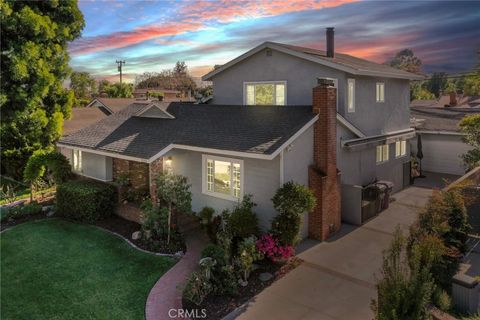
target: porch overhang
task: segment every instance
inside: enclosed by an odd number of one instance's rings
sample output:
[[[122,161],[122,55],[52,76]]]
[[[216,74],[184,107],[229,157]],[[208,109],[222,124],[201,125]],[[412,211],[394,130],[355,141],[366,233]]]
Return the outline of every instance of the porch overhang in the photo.
[[[341,141],[342,148],[344,148],[347,150],[356,150],[363,149],[380,145],[392,143],[397,141],[410,139],[416,137],[415,129],[411,128],[407,129],[391,132],[380,135],[370,136],[359,138],[352,139]]]

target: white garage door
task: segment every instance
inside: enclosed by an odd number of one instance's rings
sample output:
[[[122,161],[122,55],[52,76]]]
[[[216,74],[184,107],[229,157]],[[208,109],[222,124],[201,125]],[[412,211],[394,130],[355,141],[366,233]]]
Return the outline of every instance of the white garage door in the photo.
[[[461,136],[457,135],[435,134],[422,133],[422,146],[424,158],[422,160],[422,164],[423,170],[428,171],[459,175],[463,175],[465,171],[462,160],[460,156],[471,148],[461,141]],[[417,147],[417,143],[416,139],[411,139],[411,149],[416,156]]]

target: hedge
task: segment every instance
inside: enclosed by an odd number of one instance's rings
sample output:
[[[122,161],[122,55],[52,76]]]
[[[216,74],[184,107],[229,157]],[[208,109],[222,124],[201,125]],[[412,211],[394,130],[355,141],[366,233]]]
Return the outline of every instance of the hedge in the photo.
[[[112,215],[114,211],[117,200],[116,188],[112,185],[95,181],[85,180],[73,180],[62,184],[57,187],[56,198],[56,212],[60,215],[72,219],[84,222],[92,223]]]

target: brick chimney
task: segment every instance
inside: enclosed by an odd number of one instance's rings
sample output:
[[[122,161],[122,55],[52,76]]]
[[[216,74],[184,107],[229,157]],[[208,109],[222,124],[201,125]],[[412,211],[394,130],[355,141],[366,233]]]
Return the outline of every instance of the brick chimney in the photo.
[[[333,87],[333,83],[328,81],[322,81],[318,86],[313,89],[313,100],[312,111],[318,115],[318,120],[314,125],[314,162],[309,169],[309,186],[313,191],[317,199],[317,205],[309,215],[309,237],[318,240],[324,240],[339,230],[341,223],[340,200],[340,173],[337,169],[336,156],[337,141],[336,136],[336,88]]]
[[[449,105],[452,106],[456,106],[457,104],[457,96],[456,92],[450,92],[450,95],[449,93],[450,100]]]

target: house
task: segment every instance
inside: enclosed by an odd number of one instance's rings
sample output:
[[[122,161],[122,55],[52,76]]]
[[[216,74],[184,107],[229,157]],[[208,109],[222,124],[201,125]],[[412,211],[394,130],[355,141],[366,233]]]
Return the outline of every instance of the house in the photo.
[[[123,109],[135,101],[135,99],[113,98],[95,98],[85,107],[80,107],[72,108],[71,118],[63,122],[62,135],[66,136],[95,123],[112,114]]]
[[[156,94],[163,94],[163,100],[166,101],[180,101],[179,95],[180,97],[181,92],[177,90],[172,90],[157,88],[143,88],[145,89],[136,88],[134,92],[133,91],[133,96],[137,99],[142,99],[147,100],[151,97]]]
[[[480,113],[480,106],[476,107],[446,107],[437,105],[429,106],[415,107],[416,104],[411,106],[411,120],[412,126],[417,130],[417,135],[421,135],[423,159],[422,160],[422,169],[425,171],[447,174],[458,175],[463,175],[465,171],[461,155],[473,148],[462,141],[462,134],[459,130],[458,124],[465,116],[476,113]],[[411,140],[411,150],[415,155],[417,151],[417,139]]]
[[[139,101],[91,126],[61,139],[57,146],[72,160],[73,170],[82,175],[104,181],[112,181],[121,173],[129,172],[133,188],[150,188],[152,198],[155,188],[154,177],[158,172],[167,171],[186,176],[191,184],[194,212],[207,205],[219,211],[231,207],[246,194],[252,194],[262,227],[268,228],[275,213],[271,201],[276,189],[288,180],[311,186],[317,198],[317,206],[305,219],[301,236],[324,240],[339,229],[342,220],[362,224],[362,187],[376,179],[394,182],[395,190],[400,190],[406,183],[404,178],[405,164],[409,162],[408,140],[415,136],[414,129],[410,128],[409,103],[409,80],[419,76],[333,51],[333,29],[327,29],[327,52],[323,51],[269,42],[264,43],[204,76],[203,80],[213,82],[213,104],[168,103],[157,101]]]
[[[470,96],[462,94],[452,93],[446,95],[441,95],[438,99],[418,100],[413,100],[410,104],[411,107],[418,107],[441,108],[471,108],[480,107],[480,96]]]
[[[70,119],[64,121],[63,124],[62,135],[66,136],[95,123],[108,116],[99,108],[89,108],[77,107],[72,109],[72,113]]]
[[[135,99],[131,98],[107,98],[97,97],[90,102],[85,108],[90,108],[95,107],[99,109],[108,116],[112,114],[123,109],[129,105],[135,102]]]

